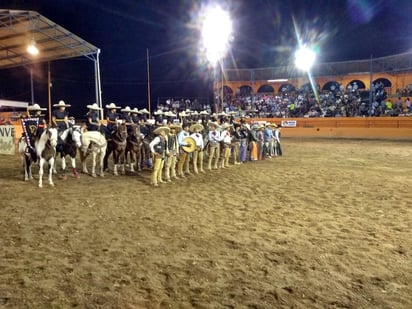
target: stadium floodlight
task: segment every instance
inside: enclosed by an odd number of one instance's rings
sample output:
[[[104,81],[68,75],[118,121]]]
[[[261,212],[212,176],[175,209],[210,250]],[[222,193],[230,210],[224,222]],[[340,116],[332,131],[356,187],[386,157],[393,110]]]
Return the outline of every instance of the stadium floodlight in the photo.
[[[208,61],[214,65],[221,59],[225,56],[225,54],[228,49],[229,42],[232,32],[232,22],[229,13],[221,8],[220,6],[212,6],[207,9],[206,12],[202,27],[202,33],[203,47],[205,50]]]
[[[38,47],[37,49],[36,43],[34,39],[32,39],[30,45],[28,45],[27,50],[27,52],[31,55],[37,55],[39,52]]]
[[[309,72],[313,65],[316,59],[316,55],[314,51],[310,48],[304,45],[305,46],[302,46],[296,51],[295,56],[295,64],[297,68],[307,72]]]

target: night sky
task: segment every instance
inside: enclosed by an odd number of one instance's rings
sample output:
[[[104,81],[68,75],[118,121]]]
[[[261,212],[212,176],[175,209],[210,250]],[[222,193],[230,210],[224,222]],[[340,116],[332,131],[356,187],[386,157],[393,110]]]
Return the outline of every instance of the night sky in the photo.
[[[114,102],[121,106],[147,107],[147,86],[146,53],[149,48],[150,60],[150,80],[152,109],[159,100],[162,104],[167,97],[212,97],[213,69],[208,65],[200,51],[200,31],[199,15],[206,2],[186,0],[98,0],[12,1],[2,0],[0,8],[7,9],[34,10],[101,49],[100,61],[103,105]],[[282,1],[264,0],[219,1],[222,6],[230,11],[233,23],[233,38],[225,62],[225,67],[256,68],[293,64],[293,54],[297,44],[297,32],[304,42],[311,42],[319,53],[317,60],[323,62],[366,59],[372,57],[381,57],[410,50],[412,45],[412,1],[358,0],[315,0],[311,1],[295,0]],[[94,102],[93,62],[83,57],[70,60],[51,62],[52,80],[52,104],[61,99],[73,105],[72,111],[79,118],[86,112],[86,105]],[[0,98],[30,102],[30,77],[24,68],[0,71]],[[37,65],[35,71],[35,102],[47,107],[47,70],[45,65]]]

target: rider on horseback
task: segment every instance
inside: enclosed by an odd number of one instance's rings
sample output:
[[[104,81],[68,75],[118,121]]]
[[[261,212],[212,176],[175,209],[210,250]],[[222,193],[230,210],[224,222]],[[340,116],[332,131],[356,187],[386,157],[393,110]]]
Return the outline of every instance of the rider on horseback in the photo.
[[[69,118],[69,114],[67,110],[66,111],[66,107],[70,107],[72,105],[67,104],[62,100],[61,99],[58,103],[53,105],[53,106],[59,108],[52,112],[52,124],[56,127],[57,127],[59,135],[58,144],[62,143],[60,136],[62,132],[70,127]]]
[[[110,103],[108,106],[107,104],[105,108],[109,110],[106,115],[107,125],[106,127],[107,129],[105,133],[105,136],[107,140],[111,139],[111,136],[113,132],[117,129],[118,123],[119,115],[116,110],[122,108],[114,103]]]

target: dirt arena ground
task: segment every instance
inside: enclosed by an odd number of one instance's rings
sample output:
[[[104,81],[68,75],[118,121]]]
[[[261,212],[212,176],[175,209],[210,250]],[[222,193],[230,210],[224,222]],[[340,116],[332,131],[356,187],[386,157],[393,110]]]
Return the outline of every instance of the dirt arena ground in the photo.
[[[109,173],[103,178],[93,178],[83,174],[79,180],[71,177],[64,181],[55,177],[55,187],[37,188],[37,180],[24,182],[19,157],[0,155],[0,245],[0,308],[412,308],[412,142],[349,140],[313,140],[283,139],[284,157],[250,163],[187,178],[155,188],[149,186],[150,171],[116,177]]]

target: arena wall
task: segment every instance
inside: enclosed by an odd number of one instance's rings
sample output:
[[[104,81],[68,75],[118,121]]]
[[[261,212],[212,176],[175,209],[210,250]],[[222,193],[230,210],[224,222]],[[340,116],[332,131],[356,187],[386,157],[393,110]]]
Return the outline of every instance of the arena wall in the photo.
[[[352,138],[383,139],[412,140],[412,117],[370,117],[366,118],[253,118],[249,120],[252,122],[259,121],[265,121],[283,125],[282,130],[282,137],[328,138]]]

